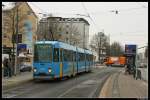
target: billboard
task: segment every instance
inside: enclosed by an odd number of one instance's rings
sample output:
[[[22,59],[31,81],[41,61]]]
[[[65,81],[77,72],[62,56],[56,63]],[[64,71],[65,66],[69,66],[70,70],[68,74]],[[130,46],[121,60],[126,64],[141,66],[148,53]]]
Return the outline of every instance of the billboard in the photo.
[[[27,48],[27,44],[18,44],[17,47],[17,52],[18,50],[17,55],[18,55],[23,52],[25,52]]]
[[[137,45],[133,45],[127,44],[125,46],[125,53],[128,54],[136,54],[136,51]]]

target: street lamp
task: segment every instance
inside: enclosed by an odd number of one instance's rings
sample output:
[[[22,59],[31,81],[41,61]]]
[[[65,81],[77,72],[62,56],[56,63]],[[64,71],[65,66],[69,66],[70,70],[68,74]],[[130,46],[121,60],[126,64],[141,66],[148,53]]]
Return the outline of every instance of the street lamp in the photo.
[[[3,38],[3,27],[4,27],[4,22],[3,22],[3,18],[4,16],[3,16],[3,12],[2,12],[2,38]],[[2,79],[4,77],[4,65],[2,64]],[[5,5],[3,3],[2,6],[4,9]],[[2,46],[2,54],[3,54],[3,46]],[[2,63],[3,63],[3,62]]]
[[[16,29],[16,53],[15,60],[16,58],[15,63],[15,72],[14,73],[16,76],[17,72],[17,67],[18,63],[17,65],[18,56],[17,58],[18,54],[17,56],[18,52],[17,50],[18,40],[18,24],[19,18],[18,20],[19,15],[18,14],[18,8],[19,6],[17,2],[16,1],[15,5],[17,8],[17,13],[16,18],[17,16],[16,20],[17,18]]]

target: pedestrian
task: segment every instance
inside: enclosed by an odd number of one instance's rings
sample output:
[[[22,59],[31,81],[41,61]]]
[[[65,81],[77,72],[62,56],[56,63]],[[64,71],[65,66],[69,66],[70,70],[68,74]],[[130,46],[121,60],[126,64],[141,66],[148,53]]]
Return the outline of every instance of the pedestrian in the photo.
[[[125,76],[128,72],[127,65],[125,65]]]
[[[8,62],[8,76],[11,77],[12,75],[12,68],[11,59],[9,59]]]
[[[4,77],[7,76],[8,76],[8,58],[4,57],[3,66],[4,64]]]
[[[4,75],[4,66],[2,62],[2,78]]]
[[[141,80],[141,72],[138,68],[137,70],[137,78],[136,79],[140,78],[139,79]]]

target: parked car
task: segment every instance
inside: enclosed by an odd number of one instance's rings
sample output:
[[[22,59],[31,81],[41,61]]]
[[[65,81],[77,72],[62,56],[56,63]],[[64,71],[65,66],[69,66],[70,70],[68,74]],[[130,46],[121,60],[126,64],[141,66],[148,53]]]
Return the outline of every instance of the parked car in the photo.
[[[32,70],[32,65],[26,63],[22,63],[20,66],[20,72],[25,72],[27,71],[31,72]]]

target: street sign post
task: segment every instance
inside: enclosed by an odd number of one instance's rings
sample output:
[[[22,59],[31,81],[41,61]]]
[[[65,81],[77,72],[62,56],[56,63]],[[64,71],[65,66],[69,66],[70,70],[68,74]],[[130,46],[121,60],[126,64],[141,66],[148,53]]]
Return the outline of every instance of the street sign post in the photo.
[[[125,53],[127,60],[127,62],[130,67],[128,68],[130,68],[130,72],[132,72],[133,73],[135,78],[137,78],[137,60],[136,62],[137,58],[137,45],[133,44],[126,44],[125,47]]]

